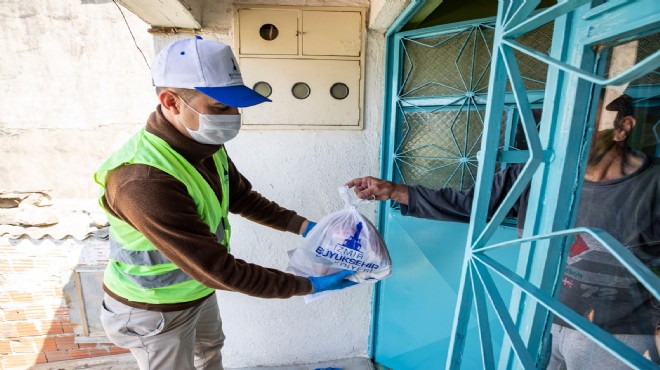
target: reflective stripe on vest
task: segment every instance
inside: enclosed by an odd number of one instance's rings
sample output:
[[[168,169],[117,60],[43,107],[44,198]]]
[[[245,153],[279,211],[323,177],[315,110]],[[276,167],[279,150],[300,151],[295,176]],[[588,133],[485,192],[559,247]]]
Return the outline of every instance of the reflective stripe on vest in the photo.
[[[124,249],[119,242],[110,237],[109,243],[110,245],[110,260],[117,261],[127,265],[140,266],[151,266],[167,264],[173,263],[158,250],[135,251]],[[119,270],[122,275],[134,282],[141,287],[147,289],[160,288],[187,281],[193,279],[188,275],[178,268],[169,272],[156,275],[136,275],[127,273]],[[224,230],[222,220],[215,234],[219,239],[224,236]]]
[[[134,275],[125,273],[120,271],[126,278],[134,282],[142,288],[147,289],[161,288],[184,282],[192,280],[192,278],[180,269],[176,269],[169,272],[156,275]]]
[[[110,237],[110,254],[109,258],[126,264],[140,266],[152,266],[154,265],[171,263],[171,261],[164,256],[159,250],[135,251],[124,249],[119,242]]]
[[[104,285],[118,295],[132,301],[156,304],[177,303],[191,301],[211,294],[214,290],[194,280],[181,270],[152,245],[146,237],[127,223],[117,218],[110,212],[106,210],[110,224],[110,244],[111,250],[110,261],[104,275]],[[212,188],[193,166],[163,140],[143,129],[135,135],[119,150],[108,159],[95,174],[95,180],[102,188],[99,200],[102,207],[107,175],[109,171],[126,164],[145,164],[159,169],[175,178],[185,185],[196,206],[199,215],[211,230],[215,230],[218,241],[228,248],[231,229],[227,221],[229,195],[228,174],[228,161],[224,147],[214,154],[213,158],[222,189],[222,199],[218,199]]]

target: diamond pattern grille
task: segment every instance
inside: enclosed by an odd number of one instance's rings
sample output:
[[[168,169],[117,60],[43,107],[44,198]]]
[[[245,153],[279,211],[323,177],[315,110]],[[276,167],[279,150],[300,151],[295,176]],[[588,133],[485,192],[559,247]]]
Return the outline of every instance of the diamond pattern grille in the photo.
[[[418,184],[434,188],[445,187],[466,188],[473,185],[476,174],[476,154],[480,147],[484,110],[482,106],[480,109],[441,110],[430,112],[413,112],[405,113],[405,122],[403,130],[403,139],[395,157],[396,164],[403,182],[410,184]]]
[[[476,51],[476,55],[478,55],[480,60],[474,65],[484,65],[484,69],[480,72],[474,74],[478,77],[474,84],[474,92],[487,93],[489,80],[490,67],[491,57],[490,58],[494,36],[494,30],[489,28],[481,28],[479,36],[481,38],[481,42],[475,42]]]
[[[594,326],[586,322],[579,312],[571,312],[557,300],[548,298],[546,283],[558,285],[559,262],[564,263],[561,256],[547,254],[555,263],[546,265],[540,270],[531,265],[519,265],[516,270],[507,267],[490,254],[498,247],[493,236],[511,205],[508,201],[518,197],[529,184],[543,161],[529,161],[500,210],[488,221],[485,214],[473,215],[468,236],[469,243],[465,254],[456,313],[451,337],[447,367],[453,369],[460,367],[465,348],[472,313],[477,312],[483,369],[495,369],[498,363],[528,369],[536,369],[544,338],[543,333],[547,320],[537,306],[528,304],[529,297],[568,321],[580,332],[590,334],[593,340],[633,368],[656,368],[647,359],[608,335],[593,330]],[[407,163],[399,166],[402,178],[417,176],[422,181],[442,181],[433,176],[434,171],[446,178],[445,185],[455,186],[458,170],[462,170],[455,160],[469,158],[468,141],[482,139],[467,131],[461,137],[461,128],[478,125],[467,113],[480,109],[475,105],[458,104],[452,114],[449,106],[426,108],[433,110],[422,113],[405,113],[401,149],[407,149],[398,153],[397,161],[412,152],[425,150],[428,155],[414,165]],[[507,73],[511,81],[523,77],[524,86],[516,82],[516,104],[489,113],[488,124],[498,124],[498,113],[511,114],[510,124],[518,126],[517,116],[540,118],[541,112],[518,98],[532,90],[544,90],[548,65],[519,53],[515,53],[507,44],[498,44],[499,52],[510,62],[519,66],[521,77],[498,63],[497,75]],[[538,3],[525,0],[502,0],[497,22],[503,26],[502,38],[506,39],[512,29],[524,21],[531,21],[524,26],[540,27],[518,39],[520,43],[547,55],[551,44],[552,25],[543,24],[546,18],[529,18]],[[538,131],[531,122],[526,121],[522,128],[530,142],[518,137],[509,144],[513,132],[508,132],[506,140],[500,135],[500,145],[512,145],[520,148],[528,144],[533,157],[545,157]],[[639,269],[634,263],[635,257],[616,253],[622,263],[621,267],[631,271],[652,291],[655,298],[660,298],[656,276],[650,271]],[[646,14],[640,13],[628,2],[614,1],[609,4],[600,1],[593,7],[606,6],[603,11],[612,11],[612,5],[629,7],[616,15],[633,22],[640,27],[653,26]],[[562,220],[529,220],[525,234],[542,241],[549,235],[533,235],[542,230],[556,230],[565,226]],[[543,16],[561,16],[582,6],[582,2],[558,1]],[[498,360],[494,350],[493,321],[499,321],[505,333],[506,344]],[[643,40],[640,44],[637,62],[658,50],[657,40]],[[564,185],[575,185],[575,176],[560,169],[550,169],[549,173],[560,176],[552,179]],[[568,206],[572,198],[563,198],[541,188],[539,198],[541,202],[550,200]],[[586,45],[581,35],[573,39],[557,34],[574,47],[575,56],[583,55]],[[574,229],[555,234],[549,249],[566,243],[565,237],[577,235]],[[605,250],[611,252],[622,251],[626,248],[614,240],[603,238]],[[511,283],[514,290],[505,294],[496,286],[493,275],[504,277],[498,282]],[[572,101],[560,107],[570,110],[586,101],[587,96],[569,97]],[[488,184],[476,195],[475,202],[487,205],[489,196]],[[498,149],[490,139],[484,147],[486,158],[493,159]],[[554,123],[548,128],[548,137],[563,133],[566,126]],[[603,232],[584,228],[579,231],[597,239],[610,236]],[[564,65],[557,66],[566,73],[583,77],[589,72],[583,70],[577,71]],[[657,83],[658,69],[635,83]],[[439,130],[436,135],[451,135],[451,140],[426,137],[423,131]],[[571,81],[557,81],[557,88],[565,91],[574,88]],[[465,77],[466,70],[461,65],[459,52],[456,64],[460,76]],[[432,160],[444,160],[447,165],[434,168]],[[606,26],[610,19],[603,17],[592,21]],[[569,157],[578,154],[565,152],[559,163],[565,163]],[[558,210],[541,210],[552,217],[560,214]],[[579,14],[572,14],[577,25],[589,18],[578,19]],[[489,96],[506,93],[504,88],[500,91],[490,91]],[[510,241],[510,245],[521,246],[521,239]],[[466,100],[472,100],[472,91],[466,89]],[[447,101],[439,99],[418,99],[423,102]],[[454,154],[454,161],[439,156]],[[638,62],[637,67],[647,72],[649,64],[641,67]],[[550,143],[548,150],[556,149],[555,143]],[[527,329],[524,336],[520,329],[521,325]],[[491,310],[499,320],[492,320]],[[512,306],[517,315],[510,315]],[[559,117],[563,112],[551,112]],[[442,130],[433,125],[445,125]],[[467,45],[460,50],[470,51]],[[574,143],[580,145],[580,137]],[[445,173],[437,172],[440,167]],[[541,258],[548,252],[542,251]],[[659,67],[657,62],[651,68]],[[505,302],[509,298],[510,306]]]
[[[545,87],[545,82],[547,74],[548,65],[521,52],[515,51],[515,55],[523,78],[526,90],[543,90]],[[552,36],[554,23],[549,23],[516,39],[521,44],[545,54],[549,54],[552,42]],[[511,86],[507,85],[507,91],[512,91]]]
[[[403,40],[404,52],[403,70],[404,82],[400,93],[401,97],[423,97],[463,94],[470,91],[478,93],[487,93],[494,29],[482,25],[443,35],[423,38]],[[547,72],[547,65],[525,54],[515,51],[527,90],[544,90]],[[517,39],[522,44],[547,54],[551,47],[553,23],[549,23]],[[511,91],[510,85],[506,90]]]
[[[464,31],[459,33],[452,34],[437,42],[433,43],[434,39],[418,41],[404,40],[406,56],[404,66],[404,76],[409,76],[402,89],[401,96],[411,97],[426,96],[456,95],[465,91],[464,85],[454,63],[453,59],[460,51],[470,31]]]
[[[489,25],[476,25],[459,31],[415,39],[410,38],[402,40],[403,57],[402,70],[402,85],[399,96],[402,100],[419,97],[465,96],[448,106],[419,107],[414,111],[401,112],[405,122],[400,123],[401,140],[394,159],[401,181],[410,184],[419,184],[436,188],[448,186],[461,189],[473,186],[477,168],[476,152],[480,149],[485,106],[475,104],[473,94],[487,94],[494,29]],[[527,76],[525,83],[528,89],[543,89],[548,66],[522,54],[519,61],[523,74]],[[550,48],[553,26],[550,24],[520,38],[520,42],[541,51],[547,52]]]

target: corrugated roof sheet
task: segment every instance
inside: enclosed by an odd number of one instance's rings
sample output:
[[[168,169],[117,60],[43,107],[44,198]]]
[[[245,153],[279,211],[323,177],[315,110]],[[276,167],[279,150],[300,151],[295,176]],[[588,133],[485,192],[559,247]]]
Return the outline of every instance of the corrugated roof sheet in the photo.
[[[26,197],[20,201],[17,207],[9,208],[0,208],[0,237],[6,237],[10,239],[18,239],[27,238],[39,240],[48,237],[60,240],[71,238],[82,240],[92,237],[102,239],[108,239],[108,220],[96,200],[80,199],[50,200],[46,202],[39,198],[35,203],[35,198]],[[0,193],[0,198],[8,199],[7,193]]]

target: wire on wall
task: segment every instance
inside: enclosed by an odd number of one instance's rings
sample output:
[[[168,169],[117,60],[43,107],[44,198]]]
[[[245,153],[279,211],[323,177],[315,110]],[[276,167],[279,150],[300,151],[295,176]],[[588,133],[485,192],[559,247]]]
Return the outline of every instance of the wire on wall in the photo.
[[[130,27],[123,11],[120,6],[117,2],[116,0],[113,0],[113,2],[117,7],[123,18],[129,32],[133,40],[136,47],[139,51],[143,57],[148,69],[150,70],[150,66],[144,53],[140,47],[138,45],[135,37]]]

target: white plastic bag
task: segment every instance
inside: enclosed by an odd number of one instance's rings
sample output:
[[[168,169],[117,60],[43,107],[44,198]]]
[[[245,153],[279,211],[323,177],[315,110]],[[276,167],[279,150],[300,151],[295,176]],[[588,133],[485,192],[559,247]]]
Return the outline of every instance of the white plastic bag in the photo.
[[[289,252],[289,270],[301,276],[323,276],[333,274],[345,270],[352,270],[357,272],[347,279],[359,283],[373,283],[388,277],[391,273],[391,260],[385,243],[373,224],[358,212],[357,206],[369,201],[351,199],[347,185],[337,189],[345,203],[345,208],[329,215],[320,220],[316,226],[310,231],[300,246]],[[304,297],[307,302],[331,295],[338,291],[327,291]]]

